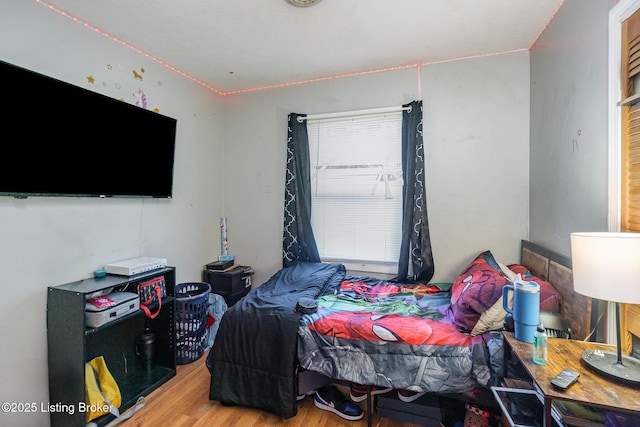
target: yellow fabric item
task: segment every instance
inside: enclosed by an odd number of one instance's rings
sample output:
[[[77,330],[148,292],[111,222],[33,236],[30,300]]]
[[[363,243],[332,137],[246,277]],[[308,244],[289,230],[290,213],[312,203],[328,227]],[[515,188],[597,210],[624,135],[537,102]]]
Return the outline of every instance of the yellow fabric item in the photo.
[[[121,394],[118,386],[114,378],[108,369],[103,356],[99,356],[85,364],[85,377],[86,399],[87,408],[86,415],[87,422],[106,414],[112,413],[117,414],[117,409],[121,404]]]

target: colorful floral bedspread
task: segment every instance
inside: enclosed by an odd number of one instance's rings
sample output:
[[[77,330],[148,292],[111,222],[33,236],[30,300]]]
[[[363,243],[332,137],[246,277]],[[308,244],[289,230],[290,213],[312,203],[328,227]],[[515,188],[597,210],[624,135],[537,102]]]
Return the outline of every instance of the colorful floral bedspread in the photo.
[[[495,371],[501,367],[501,337],[497,334],[486,334],[474,337],[460,331],[451,321],[449,311],[451,284],[431,284],[403,285],[366,278],[345,277],[338,294],[319,297],[317,312],[303,316],[299,330],[298,358],[302,367],[337,379],[366,384],[418,391],[439,392],[467,392],[477,387],[490,385]],[[497,359],[500,354],[500,361],[492,360],[492,353]]]

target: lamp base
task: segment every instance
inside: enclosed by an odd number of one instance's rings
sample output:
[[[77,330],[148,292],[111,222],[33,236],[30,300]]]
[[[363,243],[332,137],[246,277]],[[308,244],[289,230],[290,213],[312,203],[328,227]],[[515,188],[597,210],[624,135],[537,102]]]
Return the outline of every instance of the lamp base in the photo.
[[[581,353],[582,361],[590,368],[598,374],[605,376],[614,381],[637,387],[640,387],[640,360],[628,356],[622,355],[622,363],[618,362],[618,358],[616,353],[599,350],[586,350]]]

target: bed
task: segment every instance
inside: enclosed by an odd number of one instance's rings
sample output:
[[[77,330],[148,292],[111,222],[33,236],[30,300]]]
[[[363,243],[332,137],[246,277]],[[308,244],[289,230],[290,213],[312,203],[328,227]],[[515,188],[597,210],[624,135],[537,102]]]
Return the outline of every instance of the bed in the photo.
[[[530,242],[522,241],[521,264],[505,266],[488,250],[478,254],[451,284],[433,283],[406,284],[383,281],[369,277],[348,276],[342,264],[300,263],[282,270],[227,311],[222,319],[214,345],[206,360],[211,374],[210,399],[264,409],[286,418],[292,417],[297,413],[296,396],[313,387],[306,379],[308,373],[332,380],[420,392],[459,393],[496,384],[502,370],[502,288],[519,273],[527,280],[534,280],[541,285],[541,309],[560,313],[566,317],[577,339],[590,328],[583,316],[570,316],[576,296],[572,290],[570,260]]]

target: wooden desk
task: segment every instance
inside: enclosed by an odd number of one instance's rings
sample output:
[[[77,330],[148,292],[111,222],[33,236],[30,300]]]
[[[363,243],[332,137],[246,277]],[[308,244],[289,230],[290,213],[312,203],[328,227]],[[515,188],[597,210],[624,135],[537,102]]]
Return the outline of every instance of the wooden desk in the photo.
[[[544,395],[545,409],[544,423],[545,427],[553,426],[553,420],[551,414],[551,403],[552,399],[571,401],[608,410],[614,410],[618,412],[640,413],[640,389],[635,388],[611,381],[592,372],[581,361],[581,354],[583,350],[596,349],[602,349],[615,352],[615,347],[595,343],[554,338],[549,338],[547,365],[538,365],[533,363],[533,344],[516,340],[513,333],[504,332],[505,342],[505,361],[514,354]],[[579,380],[565,391],[557,390],[550,384],[550,380],[566,368],[573,370],[580,373]]]

